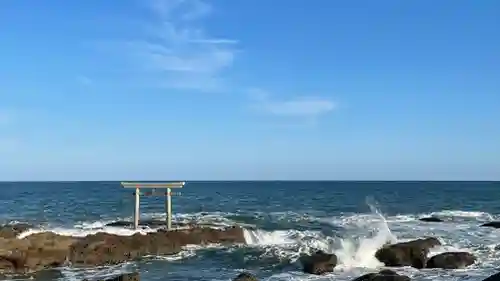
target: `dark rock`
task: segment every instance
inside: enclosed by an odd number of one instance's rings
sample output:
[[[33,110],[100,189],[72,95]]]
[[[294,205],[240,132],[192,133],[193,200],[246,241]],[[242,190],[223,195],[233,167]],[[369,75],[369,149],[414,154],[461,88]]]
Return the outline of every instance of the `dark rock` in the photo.
[[[165,227],[166,225],[166,221],[156,220],[142,220],[138,223],[140,228],[145,228],[147,227],[152,228]],[[117,227],[132,228],[135,224],[131,221],[117,221],[106,224],[106,226],[113,227]]]
[[[20,234],[32,228],[33,228],[33,226],[28,224],[8,224],[6,225],[0,226],[0,238],[4,238],[9,239],[15,238]]]
[[[135,272],[136,273],[129,273],[121,274],[117,276],[112,277],[108,277],[104,279],[101,278],[94,281],[140,281],[140,277],[139,273]],[[89,281],[91,280],[85,279],[82,281]]]
[[[441,222],[445,221],[441,219],[436,217],[422,217],[424,218],[420,218],[419,221],[428,222]]]
[[[148,233],[147,235],[137,234],[130,236],[120,236],[104,233],[87,236],[71,245],[69,252],[70,261],[75,265],[91,266],[116,264],[139,258],[145,255],[167,255],[177,253],[181,250],[181,247],[190,244],[197,244],[224,243],[229,244],[245,242],[242,228],[236,227],[221,230],[208,228],[198,228],[159,232]]]
[[[494,221],[486,223],[485,223],[479,226],[483,227],[487,227],[500,228],[500,221]]]
[[[38,271],[32,275],[31,279],[40,280],[61,280],[65,277],[64,276],[60,270],[54,269],[49,269],[47,270]]]
[[[158,228],[162,229],[166,228],[167,224],[165,220],[141,220],[139,223],[139,228],[141,229],[154,228]],[[135,224],[131,221],[117,221],[106,224],[106,226],[111,227],[120,227],[132,229],[134,225]],[[176,222],[172,224],[173,228],[190,228],[204,226],[209,227],[214,226],[209,224],[203,225],[201,224],[189,223]]]
[[[379,271],[378,274],[387,275],[398,275],[398,273],[392,270],[388,269],[383,269]]]
[[[483,281],[500,281],[500,272],[495,274],[494,274],[482,280]]]
[[[419,239],[406,242],[387,245],[378,250],[375,254],[375,257],[381,262],[388,266],[396,267],[409,266],[420,269],[425,267],[427,262],[427,256],[430,249],[441,244],[437,238],[429,237],[431,238]]]
[[[12,238],[14,239],[4,239],[0,238],[0,271],[4,272],[19,273],[23,273],[42,270],[62,266],[65,264],[69,246],[76,241],[76,238],[62,236],[49,232],[33,234],[22,239]]]
[[[399,274],[391,270],[386,269],[376,273],[369,273],[361,276],[353,280],[354,281],[407,281],[412,280],[407,276],[403,275],[399,275]]]
[[[46,270],[43,270],[35,272],[17,273],[12,273],[0,274],[0,280],[61,280],[65,277],[64,276],[60,270],[56,269],[50,269]]]
[[[235,281],[258,281],[257,277],[252,274],[247,272],[242,272],[244,273],[241,273],[236,277],[232,280]]]
[[[219,243],[224,244],[245,243],[243,229],[239,227],[230,227],[226,229],[218,229],[199,227],[194,227],[189,229],[153,232],[145,235],[137,233],[131,236],[121,236],[105,233],[99,233],[81,238],[58,235],[50,232],[39,233],[30,235],[22,239],[12,238],[0,238],[0,273],[24,273],[59,267],[69,264],[76,266],[96,266],[116,264],[139,258],[146,255],[165,255],[178,253],[182,246],[190,244],[202,244]]]
[[[320,275],[329,272],[333,272],[334,268],[337,264],[338,260],[336,254],[328,254],[322,251],[318,251],[311,255],[301,257],[300,260],[303,266],[303,272],[307,273],[312,274]]]
[[[453,269],[461,269],[471,265],[475,263],[477,259],[473,254],[466,252],[447,252],[436,255],[432,257],[428,260],[426,268],[432,268]]]

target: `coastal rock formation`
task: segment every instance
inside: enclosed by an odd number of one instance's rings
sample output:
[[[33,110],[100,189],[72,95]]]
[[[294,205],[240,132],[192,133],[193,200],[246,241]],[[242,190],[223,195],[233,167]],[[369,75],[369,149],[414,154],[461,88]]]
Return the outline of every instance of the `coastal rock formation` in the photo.
[[[353,281],[410,281],[411,279],[407,276],[403,275],[399,275],[399,274],[391,270],[382,270],[377,273],[370,273],[366,274],[354,279]]]
[[[139,273],[135,272],[136,273],[130,273],[122,274],[117,276],[111,277],[109,277],[105,279],[99,279],[94,281],[139,281],[140,281],[140,277]],[[91,280],[85,279],[82,281],[91,281]],[[93,281],[95,280],[92,280]]]
[[[378,250],[375,254],[376,258],[387,266],[395,267],[406,266],[411,266],[418,269],[421,269],[425,267],[427,262],[427,256],[430,249],[441,244],[437,238],[431,237],[430,238],[420,239],[410,241],[406,242],[387,245]]]
[[[492,275],[482,280],[483,281],[500,281],[500,272],[497,273]]]
[[[183,246],[190,244],[202,244],[219,243],[224,244],[245,243],[243,232],[241,227],[231,227],[224,229],[217,229],[202,227],[196,227],[171,231],[161,230],[144,235],[138,233],[131,236],[121,236],[105,233],[99,233],[80,238],[58,235],[51,232],[44,232],[30,235],[22,239],[17,239],[13,233],[19,234],[14,226],[0,227],[0,234],[6,236],[0,236],[0,272],[15,273],[21,274],[65,265],[80,266],[95,266],[116,264],[135,259],[147,255],[165,255],[178,253]]]
[[[337,264],[338,259],[335,254],[328,254],[322,251],[318,251],[314,253],[315,254],[300,257],[300,261],[303,266],[303,272],[311,274],[320,275],[329,272],[333,272],[334,268]]]
[[[247,272],[242,272],[244,273],[241,273],[236,277],[232,280],[235,281],[258,281],[257,277],[252,274]]]
[[[441,222],[445,221],[439,218],[435,217],[430,216],[432,217],[424,217],[419,219],[419,221],[428,222]]]
[[[445,252],[432,257],[428,260],[426,268],[431,268],[454,269],[461,269],[471,265],[475,263],[477,259],[473,254],[466,252]]]
[[[32,225],[26,224],[9,224],[0,227],[0,237],[8,239],[15,238],[21,233],[26,231],[33,227]]]
[[[500,228],[500,221],[491,221],[493,222],[488,222],[481,225],[479,226],[483,227],[487,227]]]

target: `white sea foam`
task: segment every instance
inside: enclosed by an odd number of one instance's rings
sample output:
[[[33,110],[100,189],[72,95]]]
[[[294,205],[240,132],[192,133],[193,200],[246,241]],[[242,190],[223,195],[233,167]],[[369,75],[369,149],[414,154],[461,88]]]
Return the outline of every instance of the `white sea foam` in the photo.
[[[130,236],[139,233],[144,235],[152,232],[156,232],[159,228],[151,227],[142,227],[137,230],[125,227],[107,226],[110,223],[117,221],[132,221],[131,217],[115,219],[113,220],[105,220],[89,222],[80,222],[70,227],[66,227],[56,226],[52,227],[48,226],[40,227],[28,230],[19,234],[17,238],[21,239],[34,234],[44,232],[50,232],[64,236],[83,237],[101,232],[122,236]],[[225,217],[229,213],[214,212],[216,213],[206,213],[178,214],[173,217],[173,223],[193,223],[215,228],[221,228],[233,225],[235,225],[235,223]],[[141,219],[156,219],[165,217],[165,213],[147,213],[141,215]],[[243,225],[241,226],[254,227],[254,225]]]
[[[335,253],[339,259],[339,264],[336,269],[343,269],[359,267],[368,268],[376,268],[382,265],[374,256],[375,252],[384,244],[397,242],[397,238],[390,230],[386,220],[377,209],[373,207],[370,221],[361,220],[351,221],[356,223],[357,227],[365,230],[365,233],[353,233],[347,237],[340,238],[336,237],[328,237],[319,232],[310,231],[306,232],[290,231],[273,231],[269,232],[260,230],[245,230],[245,238],[248,244],[254,246],[267,246],[282,247],[281,253],[293,259],[297,259],[301,253],[310,253],[311,251],[318,250]]]

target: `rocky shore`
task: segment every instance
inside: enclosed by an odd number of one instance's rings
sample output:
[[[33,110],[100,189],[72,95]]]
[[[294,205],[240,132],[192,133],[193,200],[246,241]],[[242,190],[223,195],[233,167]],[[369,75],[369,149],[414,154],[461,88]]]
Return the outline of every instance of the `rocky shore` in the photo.
[[[29,235],[20,235],[33,227],[25,224],[0,226],[0,273],[7,274],[28,274],[38,272],[46,272],[62,266],[83,267],[89,267],[118,264],[128,261],[135,260],[148,255],[166,255],[175,254],[181,251],[183,246],[189,245],[220,244],[241,244],[245,243],[243,228],[236,226],[218,229],[197,225],[177,225],[178,229],[169,231],[162,229],[144,234],[139,233],[129,236],[122,236],[101,232],[83,237],[75,237],[59,235],[51,232],[42,232]],[[375,257],[386,267],[398,267],[409,266],[419,269],[430,268],[453,269],[467,268],[475,263],[477,259],[473,254],[466,252],[447,252],[429,257],[430,249],[442,245],[435,236],[411,241],[386,245],[377,250]],[[318,275],[333,272],[338,262],[336,254],[318,251],[308,255],[304,255],[299,259],[303,272]],[[388,269],[358,277],[355,281],[374,280],[396,280],[407,281],[411,279]],[[256,277],[249,273],[242,273],[233,280],[242,281],[257,281]],[[135,273],[121,276],[108,280],[139,280],[139,275]],[[164,222],[153,221],[143,223],[142,228],[163,226]],[[131,227],[129,222],[115,222],[108,225],[118,227]]]
[[[117,264],[140,258],[147,255],[164,255],[175,254],[181,251],[183,246],[194,244],[198,245],[218,243],[223,244],[245,243],[243,229],[239,227],[230,227],[222,229],[217,229],[200,226],[184,226],[177,230],[166,231],[161,229],[157,231],[144,234],[137,233],[130,236],[122,236],[101,232],[83,237],[75,237],[59,235],[51,232],[42,232],[29,235],[20,239],[18,235],[32,228],[32,226],[23,224],[0,226],[0,272],[4,274],[25,274],[47,269],[55,268],[63,266],[82,267],[87,267]]]

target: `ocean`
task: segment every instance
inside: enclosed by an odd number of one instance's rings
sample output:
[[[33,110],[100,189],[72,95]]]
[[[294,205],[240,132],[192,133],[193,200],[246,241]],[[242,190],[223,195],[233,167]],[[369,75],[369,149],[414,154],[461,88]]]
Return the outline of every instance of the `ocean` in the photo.
[[[479,262],[469,268],[460,270],[420,270],[409,268],[396,268],[398,272],[408,275],[414,280],[481,280],[496,272],[500,265],[500,251],[494,248],[500,243],[500,229],[478,227],[483,222],[500,219],[500,182],[265,182],[188,182],[180,194],[173,197],[174,220],[211,223],[218,225],[241,225],[247,228],[245,235],[248,245],[225,247],[214,245],[207,247],[189,247],[175,256],[152,257],[143,261],[104,268],[82,269],[64,269],[62,280],[78,280],[112,275],[120,272],[141,271],[141,280],[149,281],[164,280],[230,280],[244,270],[253,273],[262,280],[350,280],[368,272],[375,272],[381,265],[372,255],[385,241],[403,241],[424,236],[435,236],[444,242],[444,246],[435,250],[433,254],[444,251],[461,250],[472,252],[479,257]],[[50,230],[60,234],[81,236],[102,231],[130,236],[132,230],[104,226],[109,222],[132,218],[134,206],[133,190],[122,188],[119,182],[33,182],[13,183],[0,183],[0,222],[25,222],[39,225],[34,231]],[[337,254],[339,262],[334,273],[321,276],[312,276],[301,272],[297,257],[314,249],[320,249]],[[148,197],[141,200],[141,218],[159,218],[165,215],[163,197]],[[447,220],[439,223],[422,222],[417,219],[431,214]]]

